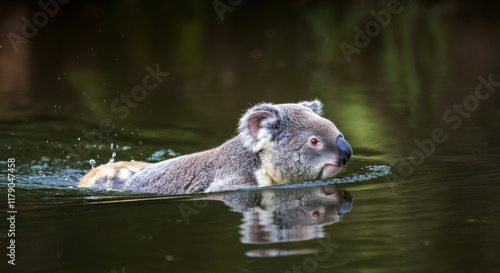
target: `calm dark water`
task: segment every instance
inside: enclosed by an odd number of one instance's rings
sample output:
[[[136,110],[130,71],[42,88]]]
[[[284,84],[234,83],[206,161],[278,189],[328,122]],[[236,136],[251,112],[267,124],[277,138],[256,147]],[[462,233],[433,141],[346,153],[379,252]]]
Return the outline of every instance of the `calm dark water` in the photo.
[[[498,199],[500,192],[500,57],[500,11],[497,3],[439,1],[401,1],[398,7],[385,2],[366,3],[311,1],[268,2],[258,1],[236,3],[220,16],[211,1],[172,2],[97,1],[75,2],[51,7],[46,23],[38,3],[7,0],[0,5],[0,190],[0,272],[408,272],[500,272],[500,209]],[[355,150],[351,163],[335,178],[328,181],[311,181],[290,186],[203,195],[165,196],[76,189],[79,180],[90,168],[91,158],[101,165],[112,160],[137,160],[155,162],[216,146],[234,135],[238,118],[248,106],[262,101],[293,102],[317,98],[323,101],[325,116],[335,122]],[[15,257],[7,257],[10,250],[9,187],[15,190]],[[15,159],[15,187],[9,186],[9,163]],[[37,32],[23,26],[37,14]],[[361,37],[356,28],[365,31],[369,25],[371,36]]]

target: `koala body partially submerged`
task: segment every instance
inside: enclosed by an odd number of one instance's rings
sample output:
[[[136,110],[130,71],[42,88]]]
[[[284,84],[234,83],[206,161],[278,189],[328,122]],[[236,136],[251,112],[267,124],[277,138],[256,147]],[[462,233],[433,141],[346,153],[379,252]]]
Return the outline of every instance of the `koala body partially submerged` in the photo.
[[[142,193],[184,194],[232,190],[244,188],[269,186],[330,178],[336,173],[350,160],[352,149],[340,132],[332,122],[320,116],[322,111],[322,105],[319,100],[308,102],[302,102],[295,104],[259,104],[249,109],[239,121],[239,134],[218,147],[207,151],[186,155],[152,164],[140,162],[120,162],[103,165],[94,169],[81,180],[78,186],[95,188],[124,190]]]

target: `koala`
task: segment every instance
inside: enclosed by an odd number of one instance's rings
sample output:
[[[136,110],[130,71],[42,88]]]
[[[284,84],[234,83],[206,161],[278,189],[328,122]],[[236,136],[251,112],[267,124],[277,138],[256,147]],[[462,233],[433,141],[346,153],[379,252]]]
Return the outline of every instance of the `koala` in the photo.
[[[239,121],[238,134],[220,146],[206,151],[186,155],[152,164],[140,162],[118,162],[99,166],[83,177],[78,186],[129,191],[140,193],[185,194],[234,190],[246,188],[272,186],[314,180],[323,180],[331,177],[341,170],[342,166],[348,163],[352,155],[352,148],[334,124],[321,116],[323,104],[318,100],[284,104],[262,103],[249,108]]]

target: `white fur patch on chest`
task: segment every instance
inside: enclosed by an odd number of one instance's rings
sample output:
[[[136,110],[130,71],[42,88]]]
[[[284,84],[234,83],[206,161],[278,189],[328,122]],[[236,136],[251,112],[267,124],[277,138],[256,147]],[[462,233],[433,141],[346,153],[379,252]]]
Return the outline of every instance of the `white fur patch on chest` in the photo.
[[[254,172],[259,187],[278,185],[288,183],[283,178],[280,172],[276,168],[271,159],[271,152],[274,148],[271,134],[265,130],[261,130],[257,141],[255,145],[251,150],[256,153],[260,151],[261,167]]]
[[[271,159],[271,155],[266,155],[266,153],[261,153],[261,164],[260,168],[255,171],[255,175],[257,182],[260,187],[280,185],[289,183],[289,182],[276,167],[273,163]]]
[[[261,166],[261,168],[257,169],[255,172],[255,176],[259,187],[263,187],[276,185],[271,177],[265,168]]]

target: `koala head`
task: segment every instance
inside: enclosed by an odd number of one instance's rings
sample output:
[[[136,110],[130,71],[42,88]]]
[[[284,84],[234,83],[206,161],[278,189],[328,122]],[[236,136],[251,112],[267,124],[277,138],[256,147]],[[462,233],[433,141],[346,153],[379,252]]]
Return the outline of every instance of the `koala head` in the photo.
[[[343,165],[347,164],[352,154],[352,149],[341,133],[332,122],[322,117],[322,103],[316,99],[315,101],[306,101],[294,104],[273,104],[263,103],[250,108],[242,117],[239,124],[239,136],[242,140],[244,146],[252,152],[259,154],[261,161],[261,168],[258,175],[258,180],[269,181],[263,185],[272,185],[299,182],[316,179],[320,180],[329,178],[339,171]]]

